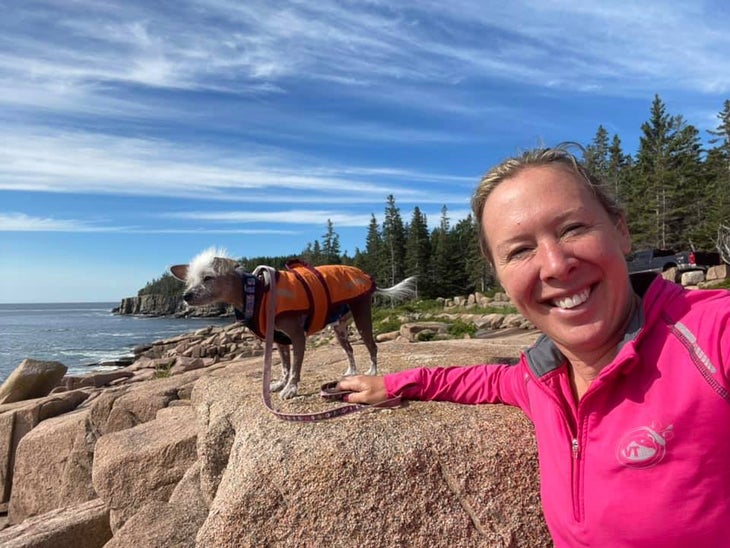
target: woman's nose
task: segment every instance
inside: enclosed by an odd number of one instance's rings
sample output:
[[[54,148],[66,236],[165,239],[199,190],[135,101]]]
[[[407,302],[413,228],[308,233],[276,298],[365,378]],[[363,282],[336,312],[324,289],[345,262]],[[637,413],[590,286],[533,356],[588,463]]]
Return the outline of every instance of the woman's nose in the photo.
[[[562,279],[570,273],[576,263],[576,259],[562,246],[557,242],[544,242],[539,245],[540,265],[540,273],[541,279]]]

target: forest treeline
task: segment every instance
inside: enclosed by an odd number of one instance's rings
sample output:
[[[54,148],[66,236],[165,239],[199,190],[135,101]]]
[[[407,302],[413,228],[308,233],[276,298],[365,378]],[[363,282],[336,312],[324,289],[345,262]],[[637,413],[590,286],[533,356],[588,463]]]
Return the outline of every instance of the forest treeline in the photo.
[[[720,229],[730,225],[730,100],[726,100],[718,116],[719,124],[708,131],[710,148],[703,147],[700,131],[681,116],[668,113],[664,103],[657,94],[651,105],[649,119],[641,125],[640,141],[636,155],[625,154],[619,134],[612,135],[600,124],[592,141],[583,146],[582,160],[589,170],[599,176],[624,207],[632,234],[634,249],[648,247],[705,250],[716,250]],[[352,257],[341,251],[339,237],[331,220],[327,220],[326,231],[319,240],[309,243],[299,256],[314,265],[331,264],[352,264],[371,274],[380,287],[390,286],[408,276],[417,276],[419,298],[447,297],[488,290],[495,285],[494,278],[479,254],[475,221],[471,216],[455,222],[450,219],[446,206],[442,207],[438,225],[429,230],[426,216],[417,205],[405,221],[393,195],[388,195],[381,225],[372,214],[363,249],[357,247]],[[166,274],[146,285],[138,294],[154,293],[175,294],[180,292],[181,283]],[[248,271],[263,263],[281,269],[289,256],[242,258],[241,262]]]

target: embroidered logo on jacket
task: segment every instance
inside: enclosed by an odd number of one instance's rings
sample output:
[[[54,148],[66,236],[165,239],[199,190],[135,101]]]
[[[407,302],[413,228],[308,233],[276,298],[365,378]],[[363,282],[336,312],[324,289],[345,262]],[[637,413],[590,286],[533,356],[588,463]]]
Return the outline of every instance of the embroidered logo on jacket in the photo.
[[[644,426],[635,428],[628,432],[621,440],[617,448],[616,455],[619,463],[625,466],[637,469],[643,469],[653,467],[664,459],[667,449],[667,441],[673,437],[673,425],[663,428],[653,423],[651,426]]]

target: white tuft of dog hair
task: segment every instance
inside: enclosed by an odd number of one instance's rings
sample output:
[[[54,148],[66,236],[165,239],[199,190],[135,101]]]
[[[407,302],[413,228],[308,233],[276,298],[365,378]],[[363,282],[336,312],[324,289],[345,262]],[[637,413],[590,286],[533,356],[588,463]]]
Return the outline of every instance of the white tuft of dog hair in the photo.
[[[222,248],[210,247],[200,253],[191,260],[188,266],[186,281],[187,286],[190,287],[201,284],[206,276],[215,276],[227,273],[233,263],[226,249]],[[218,261],[215,259],[226,259],[223,261]]]

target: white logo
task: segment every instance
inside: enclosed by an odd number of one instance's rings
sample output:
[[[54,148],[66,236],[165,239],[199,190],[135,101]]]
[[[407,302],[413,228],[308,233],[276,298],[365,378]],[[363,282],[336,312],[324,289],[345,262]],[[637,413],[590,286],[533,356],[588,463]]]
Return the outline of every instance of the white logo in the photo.
[[[644,426],[635,428],[628,432],[621,440],[617,448],[616,455],[619,462],[625,466],[638,469],[650,468],[662,461],[666,454],[667,446],[667,441],[673,437],[673,425],[663,428],[653,422],[650,427]]]

